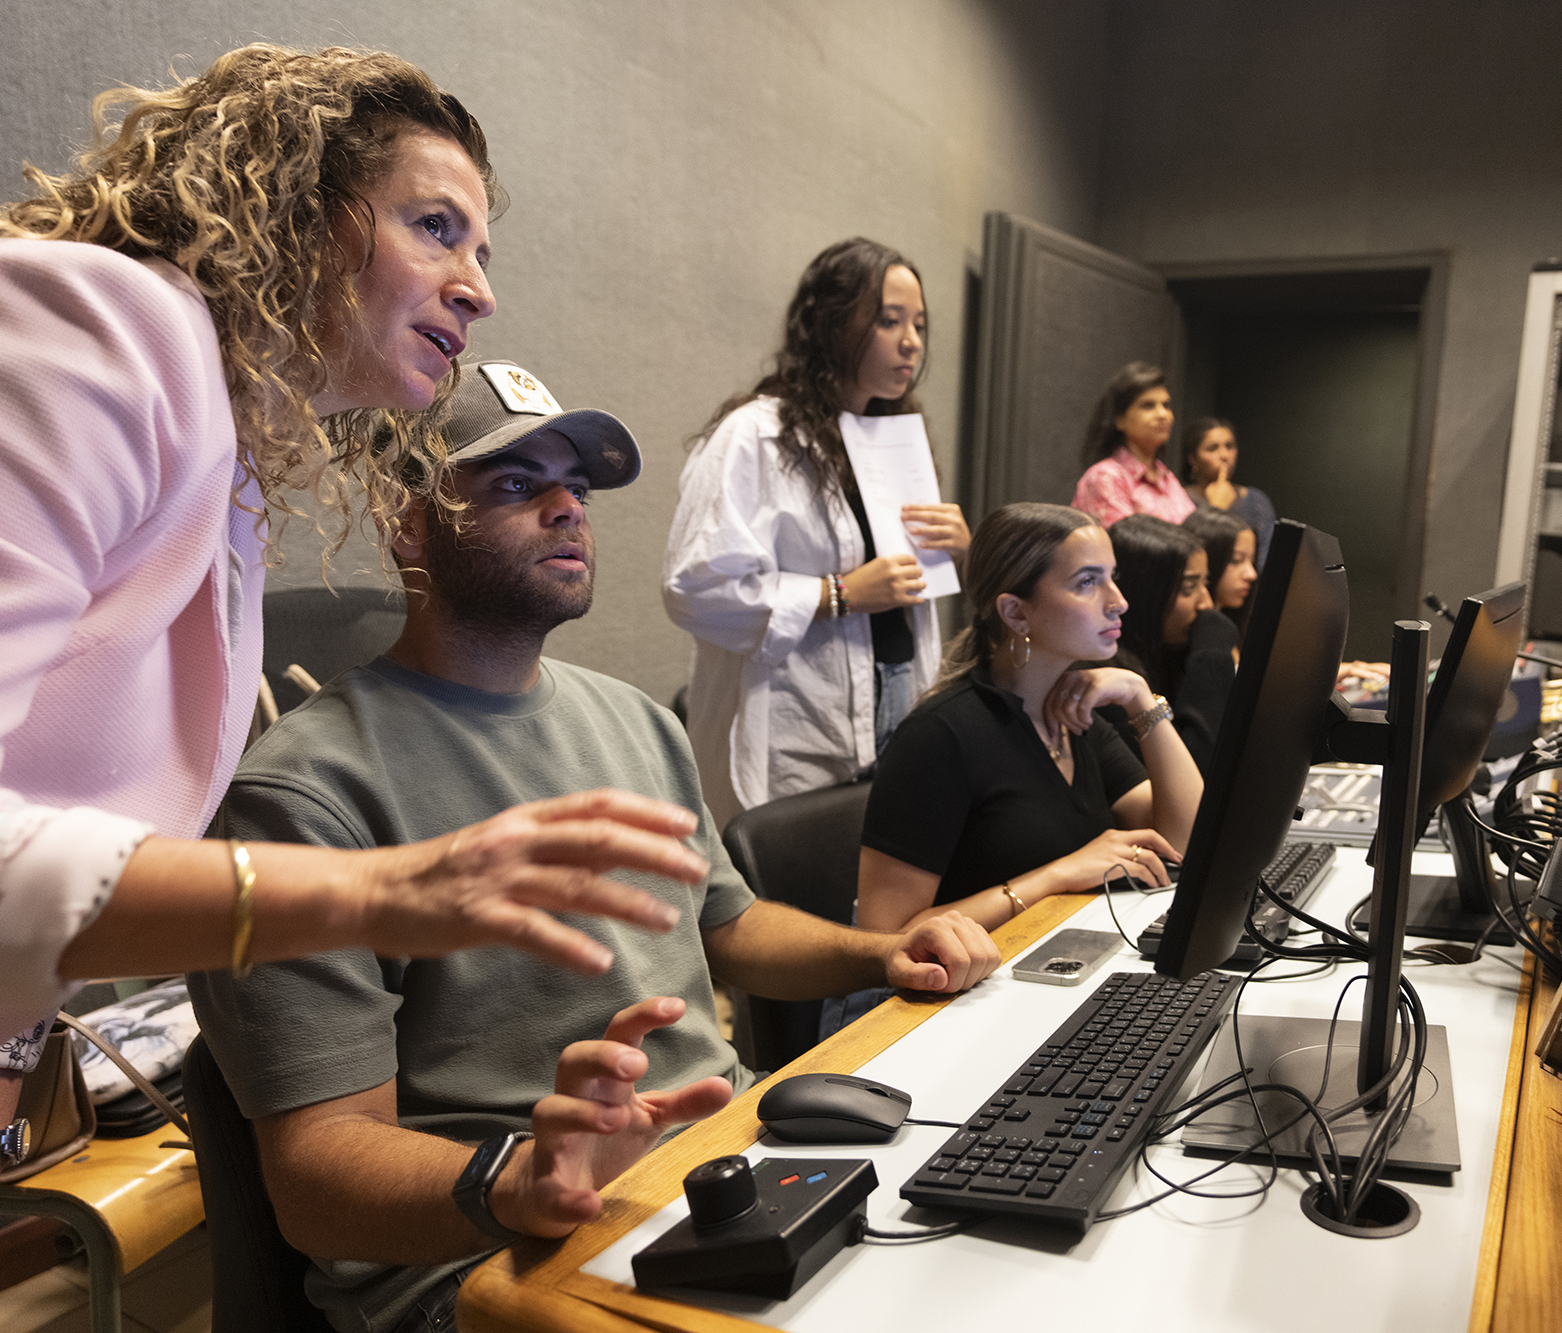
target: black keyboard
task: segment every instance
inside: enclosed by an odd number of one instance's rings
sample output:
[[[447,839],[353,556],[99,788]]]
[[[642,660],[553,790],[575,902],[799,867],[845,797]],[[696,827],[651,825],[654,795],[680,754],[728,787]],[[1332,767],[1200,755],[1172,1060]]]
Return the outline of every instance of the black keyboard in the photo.
[[[1120,972],[1110,975],[899,1191],[902,1198],[922,1206],[1016,1214],[1088,1229],[1151,1129],[1158,1110],[1170,1102],[1235,999],[1241,979],[1208,971],[1185,983],[1153,974]]]
[[[1304,907],[1316,893],[1324,876],[1335,860],[1336,849],[1332,843],[1291,840],[1265,869],[1262,876],[1270,889],[1291,906]],[[1265,898],[1260,898],[1254,909],[1254,921],[1266,938],[1274,944],[1282,944],[1288,936],[1291,918],[1283,908]],[[1244,931],[1234,952],[1221,967],[1253,966],[1267,957],[1259,943]],[[1162,915],[1140,933],[1136,945],[1145,958],[1155,958],[1163,937],[1166,915]]]

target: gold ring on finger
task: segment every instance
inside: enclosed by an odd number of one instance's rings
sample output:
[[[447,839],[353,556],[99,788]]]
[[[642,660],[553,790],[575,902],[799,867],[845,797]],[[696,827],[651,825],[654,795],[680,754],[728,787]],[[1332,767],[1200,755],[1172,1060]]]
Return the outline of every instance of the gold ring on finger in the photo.
[[[1133,852],[1132,859],[1136,864],[1140,860],[1141,849],[1139,846],[1135,845],[1132,850]]]

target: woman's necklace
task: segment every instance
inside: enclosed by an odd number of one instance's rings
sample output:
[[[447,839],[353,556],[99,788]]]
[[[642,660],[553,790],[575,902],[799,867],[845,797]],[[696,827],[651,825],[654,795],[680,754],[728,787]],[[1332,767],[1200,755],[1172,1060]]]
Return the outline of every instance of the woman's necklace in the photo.
[[[1044,731],[1038,728],[1038,732],[1049,755],[1054,762],[1060,765],[1064,762],[1068,747],[1066,729],[1060,728],[1056,745],[1049,739]]]

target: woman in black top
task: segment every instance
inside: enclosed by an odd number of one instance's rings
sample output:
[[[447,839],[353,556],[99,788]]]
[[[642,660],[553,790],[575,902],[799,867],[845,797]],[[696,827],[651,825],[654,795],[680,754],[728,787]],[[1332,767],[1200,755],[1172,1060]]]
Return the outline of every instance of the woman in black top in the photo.
[[[1257,560],[1257,535],[1250,525],[1232,513],[1209,508],[1200,508],[1184,520],[1182,526],[1203,545],[1208,561],[1208,586],[1214,609],[1223,613],[1237,627],[1239,638],[1245,634],[1247,618],[1252,604],[1251,593],[1258,577]]]
[[[974,610],[972,626],[951,643],[935,689],[901,725],[882,758],[865,818],[857,922],[870,930],[890,931],[953,906],[991,930],[1045,895],[1093,889],[1115,864],[1152,886],[1168,884],[1164,861],[1181,859],[1202,791],[1202,779],[1173,727],[1160,725],[1171,713],[1139,676],[1119,668],[1073,669],[1078,661],[1104,661],[1115,653],[1125,602],[1114,580],[1115,557],[1107,532],[1090,515],[1060,506],[1020,503],[997,510],[981,524],[967,556],[967,586]],[[1093,710],[1119,704],[1142,732],[1143,765]]]
[[[1175,727],[1202,773],[1208,767],[1235,672],[1239,637],[1236,625],[1213,608],[1209,587],[1209,564],[1206,550],[1190,529],[1144,515],[1134,515],[1112,526],[1110,534],[1118,561],[1118,582],[1129,602],[1115,664],[1143,675],[1153,691],[1170,699],[1175,713]],[[1105,714],[1133,749],[1135,743],[1123,712],[1109,709]]]

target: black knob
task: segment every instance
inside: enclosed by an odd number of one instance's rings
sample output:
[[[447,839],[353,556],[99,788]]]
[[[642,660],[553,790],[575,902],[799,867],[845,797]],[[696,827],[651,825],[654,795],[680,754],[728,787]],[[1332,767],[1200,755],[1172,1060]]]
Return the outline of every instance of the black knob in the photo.
[[[684,1179],[684,1189],[693,1223],[698,1227],[708,1227],[730,1222],[752,1210],[757,1204],[757,1190],[749,1163],[741,1156],[728,1156],[707,1161],[690,1171]]]

